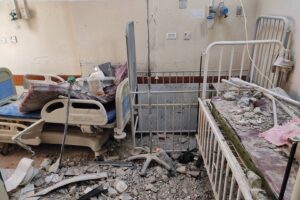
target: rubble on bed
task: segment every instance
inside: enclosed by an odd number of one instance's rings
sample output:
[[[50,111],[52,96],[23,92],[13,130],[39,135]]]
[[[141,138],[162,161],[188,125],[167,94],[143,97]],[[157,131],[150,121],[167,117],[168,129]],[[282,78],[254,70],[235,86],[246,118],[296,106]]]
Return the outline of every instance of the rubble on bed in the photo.
[[[281,146],[279,147],[262,138],[260,134],[274,127],[274,117],[272,101],[261,93],[254,90],[249,90],[241,91],[231,88],[229,91],[220,96],[213,97],[210,102],[213,114],[219,123],[226,139],[230,140],[234,145],[235,149],[243,161],[245,167],[252,170],[262,178],[263,184],[268,191],[272,191],[271,193],[278,195],[280,189],[288,159],[289,150],[289,146]],[[286,192],[286,200],[290,197],[299,165],[294,162],[291,172]],[[279,105],[276,109],[278,125],[282,125],[292,120],[292,117],[285,112]],[[299,110],[290,105],[286,105],[297,113]]]

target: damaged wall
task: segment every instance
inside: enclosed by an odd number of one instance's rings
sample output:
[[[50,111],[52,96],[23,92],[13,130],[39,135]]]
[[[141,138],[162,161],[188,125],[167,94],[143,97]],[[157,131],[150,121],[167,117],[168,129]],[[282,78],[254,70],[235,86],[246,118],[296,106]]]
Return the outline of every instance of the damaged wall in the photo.
[[[147,57],[146,0],[117,0],[111,1],[107,0],[93,1],[46,1],[28,0],[28,5],[32,15],[30,20],[19,20],[12,22],[9,15],[12,8],[12,1],[0,1],[0,39],[17,36],[17,43],[13,44],[9,42],[0,44],[0,52],[1,56],[0,65],[10,68],[14,74],[35,73],[80,74],[80,63],[90,62],[95,63],[100,63],[108,61],[117,62],[126,62],[126,56],[125,35],[124,31],[126,22],[133,19],[136,24],[137,63],[140,69],[145,69]],[[238,1],[234,0],[225,1],[230,10],[230,16],[226,19],[218,20],[212,30],[206,30],[206,19],[197,18],[197,13],[193,16],[194,11],[205,10],[208,5],[209,1],[187,0],[187,9],[179,9],[179,0],[150,0],[150,8],[151,22],[150,26],[151,44],[151,61],[153,70],[198,69],[200,52],[205,49],[208,43],[215,40],[239,40],[244,39],[244,33],[241,29],[243,22],[242,17],[235,17],[235,11]],[[256,15],[257,0],[245,1],[245,6],[249,16],[249,34],[253,36],[253,27],[255,23]],[[166,40],[166,32],[177,32],[177,40]],[[191,32],[191,40],[183,40],[184,31]]]
[[[280,0],[259,0],[258,3],[258,14],[262,14],[281,15],[289,17],[291,22],[291,27],[293,34],[293,53],[294,59],[295,61],[300,60],[300,20],[299,22],[300,16],[299,8],[300,6],[300,2],[297,0],[288,0],[284,1]],[[300,67],[298,62],[297,61],[295,66],[294,71],[290,77],[288,85],[289,94],[294,98],[300,100],[299,78],[300,74]]]

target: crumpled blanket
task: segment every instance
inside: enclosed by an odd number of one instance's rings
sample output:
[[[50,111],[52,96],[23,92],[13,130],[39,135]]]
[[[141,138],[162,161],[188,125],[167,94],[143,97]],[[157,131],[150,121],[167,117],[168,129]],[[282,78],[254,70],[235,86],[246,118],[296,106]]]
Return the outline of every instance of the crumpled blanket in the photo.
[[[56,85],[52,84],[36,83],[32,82],[30,86],[29,90],[25,95],[23,101],[21,102],[19,110],[24,113],[29,112],[40,110],[46,103],[57,98],[61,95],[64,96],[68,96],[69,83],[65,82]],[[127,64],[119,66],[115,68],[115,73],[116,77],[114,85],[107,87],[103,88],[105,95],[101,96],[96,96],[91,94],[88,90],[88,88],[85,88],[75,83],[72,88],[71,93],[71,97],[78,99],[95,100],[100,102],[104,104],[114,101],[117,87],[127,76]]]
[[[280,126],[279,125],[275,126],[267,131],[260,134],[260,137],[262,137],[271,143],[277,146],[281,146],[290,144],[288,140],[290,138],[297,136],[300,138],[300,119],[298,118],[294,118],[285,124]]]

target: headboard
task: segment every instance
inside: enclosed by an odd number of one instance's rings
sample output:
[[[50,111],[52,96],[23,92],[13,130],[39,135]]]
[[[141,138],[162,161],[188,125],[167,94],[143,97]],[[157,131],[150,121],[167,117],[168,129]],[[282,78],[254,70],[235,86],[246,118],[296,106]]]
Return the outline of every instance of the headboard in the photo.
[[[12,99],[12,98],[16,96],[16,90],[15,86],[13,82],[13,78],[12,74],[10,70],[6,68],[0,68],[0,106],[6,103]]]

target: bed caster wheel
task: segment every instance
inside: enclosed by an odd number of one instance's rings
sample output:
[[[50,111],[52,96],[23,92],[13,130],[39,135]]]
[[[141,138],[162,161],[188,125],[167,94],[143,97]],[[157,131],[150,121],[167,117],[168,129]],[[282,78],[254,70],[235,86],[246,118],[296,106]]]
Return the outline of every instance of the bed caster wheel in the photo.
[[[117,140],[120,140],[125,139],[127,134],[124,132],[120,133],[122,134],[114,134],[114,138]]]
[[[2,145],[4,146],[2,147],[0,152],[1,154],[1,155],[5,156],[9,154],[10,145],[8,144],[4,144],[6,145]]]

